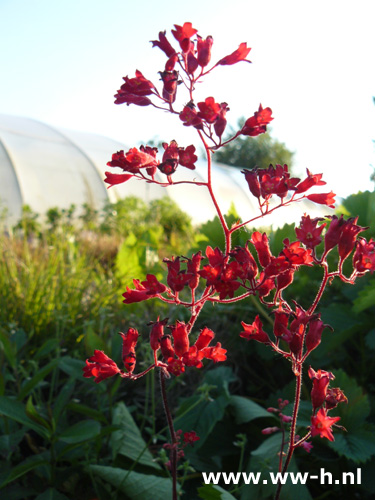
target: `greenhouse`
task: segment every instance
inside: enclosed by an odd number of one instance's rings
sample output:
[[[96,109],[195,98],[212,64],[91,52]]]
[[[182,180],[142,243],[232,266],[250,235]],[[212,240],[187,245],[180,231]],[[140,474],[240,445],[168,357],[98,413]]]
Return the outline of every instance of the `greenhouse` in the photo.
[[[200,223],[212,219],[216,213],[208,192],[205,188],[187,184],[168,187],[167,188],[134,180],[108,189],[103,181],[107,163],[114,152],[132,147],[103,136],[54,127],[33,119],[6,115],[0,115],[0,205],[5,215],[8,224],[13,224],[20,217],[23,205],[29,205],[34,212],[44,214],[51,207],[68,208],[73,204],[79,207],[85,203],[97,210],[107,201],[114,202],[131,195],[139,197],[145,201],[163,197],[167,194],[186,212],[190,214],[194,223]],[[213,167],[214,190],[224,213],[228,211],[232,203],[243,220],[256,212],[256,204],[249,192],[244,178],[239,169],[215,163]],[[173,180],[196,180],[201,182],[206,180],[206,165],[204,160],[199,160],[194,171],[180,167],[174,175]],[[308,208],[304,208],[304,203],[288,208],[288,222],[298,222],[304,211],[313,209],[316,213],[319,208],[308,202]],[[267,225],[273,224],[278,227],[278,218],[267,216]],[[159,173],[159,181],[165,181],[165,177]],[[199,204],[195,202],[199,196]]]

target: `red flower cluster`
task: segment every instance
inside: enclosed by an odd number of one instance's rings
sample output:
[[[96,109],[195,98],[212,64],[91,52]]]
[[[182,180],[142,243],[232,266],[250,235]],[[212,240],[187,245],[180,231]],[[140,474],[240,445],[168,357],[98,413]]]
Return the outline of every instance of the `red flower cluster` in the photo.
[[[260,103],[258,111],[255,112],[253,116],[247,119],[244,125],[240,131],[240,134],[252,137],[254,137],[266,132],[266,125],[270,123],[273,120],[271,108],[268,107],[264,109]]]
[[[161,163],[156,159],[158,148],[146,146],[141,146],[139,150],[136,148],[132,148],[126,153],[122,150],[117,152],[112,155],[112,160],[106,164],[111,167],[119,167],[125,172],[130,172],[127,174],[114,174],[110,172],[105,172],[106,178],[103,180],[111,186],[125,182],[134,176],[148,180],[140,170],[144,168],[153,181],[157,168],[169,178],[177,170],[178,164],[192,170],[195,169],[195,163],[197,160],[195,153],[195,146],[191,145],[186,148],[179,147],[176,141],[171,141],[171,144],[163,143],[164,152]]]
[[[321,180],[322,174],[312,174],[307,170],[308,176],[302,181],[298,178],[291,178],[286,164],[282,165],[277,164],[275,167],[271,165],[266,169],[255,168],[251,170],[246,169],[242,171],[248,184],[250,191],[258,200],[262,197],[267,205],[273,194],[283,199],[291,192],[295,195],[303,193],[315,186],[319,186],[326,183]],[[325,204],[333,208],[335,193],[320,193],[303,196],[310,200],[320,204]]]
[[[176,320],[176,324],[169,326],[172,334],[173,343],[170,335],[164,335],[163,327],[160,329],[159,346],[155,345],[160,350],[167,365],[167,370],[176,377],[185,371],[185,366],[194,366],[199,369],[203,366],[202,359],[206,358],[217,362],[226,360],[226,350],[221,347],[220,341],[214,346],[209,346],[214,337],[214,333],[206,327],[202,329],[195,343],[190,347],[189,336],[186,324]]]
[[[340,420],[340,417],[328,417],[325,409],[321,408],[316,415],[311,417],[311,436],[313,437],[318,435],[322,438],[326,438],[331,441],[334,441],[334,439],[331,427]]]
[[[164,284],[160,283],[154,275],[148,274],[145,281],[140,282],[139,280],[133,278],[133,282],[135,286],[135,290],[131,289],[127,286],[127,291],[123,293],[123,297],[125,298],[124,303],[129,304],[143,301],[157,296],[165,292],[167,288]]]

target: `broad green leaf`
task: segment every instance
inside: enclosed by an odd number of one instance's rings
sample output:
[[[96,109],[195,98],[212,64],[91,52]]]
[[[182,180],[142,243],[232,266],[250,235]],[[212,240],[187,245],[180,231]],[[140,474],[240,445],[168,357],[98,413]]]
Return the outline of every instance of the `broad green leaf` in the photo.
[[[129,472],[122,469],[111,467],[95,465],[91,465],[90,468],[93,473],[109,483],[119,491],[125,493],[127,497],[133,500],[166,500],[172,498],[172,482],[169,478],[165,478],[152,475],[141,474],[133,471]]]
[[[235,497],[233,496],[227,491],[217,485],[205,485],[204,487],[198,488],[199,499],[200,498],[204,500],[235,500]]]
[[[94,384],[93,380],[90,378],[83,378],[83,367],[85,366],[85,362],[82,360],[72,358],[68,356],[64,356],[59,359],[59,367],[62,371],[70,376],[87,383]]]
[[[365,338],[365,342],[367,347],[373,350],[375,350],[375,329],[371,329],[373,330],[369,331]]]
[[[44,453],[43,455],[39,455],[33,456],[16,466],[12,468],[11,472],[5,480],[0,484],[0,488],[2,488],[6,485],[30,471],[40,466],[40,465],[44,465],[49,464],[49,460],[47,458]]]
[[[27,428],[35,430],[38,434],[43,436],[48,439],[48,433],[45,428],[38,424],[34,422],[27,417],[25,410],[25,406],[20,402],[9,398],[5,396],[0,396],[0,415],[2,414],[26,426]]]
[[[358,223],[361,226],[368,226],[373,227],[373,222],[375,218],[375,192],[365,191],[366,192],[361,192],[351,195],[343,201],[343,205],[347,211],[349,216],[350,215],[354,217],[359,216]]]
[[[272,435],[262,442],[260,446],[255,450],[251,452],[251,455],[254,456],[260,457],[265,460],[272,458],[280,452],[281,446],[281,442],[282,438],[281,433],[277,433]]]
[[[59,492],[54,488],[50,488],[44,492],[36,497],[35,500],[69,500],[69,498]]]
[[[23,400],[41,381],[45,379],[48,374],[57,366],[59,359],[54,359],[42,368],[28,381],[23,385],[18,395],[18,399]]]
[[[237,424],[248,422],[257,418],[264,417],[272,418],[272,415],[259,405],[251,400],[245,397],[239,396],[231,396],[230,400],[230,404],[234,409],[236,421]]]
[[[100,433],[101,427],[100,423],[93,420],[84,420],[86,421],[81,421],[65,430],[58,436],[58,440],[71,444],[89,440],[96,438]]]
[[[119,454],[121,454],[144,465],[159,469],[159,465],[154,460],[154,458],[148,449],[146,444],[131,414],[123,402],[119,402],[114,409],[113,414],[113,419],[112,423],[120,429],[112,433],[111,437],[111,441],[113,460]]]
[[[375,433],[374,435],[375,427],[371,431],[364,429],[358,429],[354,434],[349,432],[340,434],[334,431],[335,441],[329,443],[330,447],[336,451],[340,456],[344,456],[348,459],[356,463],[363,463],[375,455]]]

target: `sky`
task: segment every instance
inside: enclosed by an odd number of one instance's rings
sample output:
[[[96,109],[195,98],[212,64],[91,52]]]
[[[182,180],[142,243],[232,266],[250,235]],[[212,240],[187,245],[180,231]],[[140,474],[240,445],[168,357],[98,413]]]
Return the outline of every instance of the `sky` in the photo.
[[[158,38],[158,32],[166,30],[172,44],[174,40],[170,32],[174,24],[192,23],[202,37],[213,36],[212,63],[233,52],[244,41],[252,48],[249,57],[252,62],[217,68],[197,89],[198,101],[213,96],[217,102],[229,103],[228,123],[235,126],[239,118],[252,116],[260,103],[273,109],[272,135],[295,152],[294,171],[302,176],[307,168],[314,173],[322,173],[329,189],[342,196],[375,187],[369,178],[374,170],[375,108],[373,101],[375,93],[375,37],[374,32],[375,2],[371,0],[346,1],[328,0],[310,2],[299,0],[217,0],[213,2],[194,0],[187,2],[132,0],[66,0],[59,2],[48,0],[0,0],[0,113],[30,117],[55,126],[105,135],[121,142],[125,149],[153,140],[169,142],[174,138],[182,147],[197,142],[194,130],[182,126],[177,117],[149,107],[115,105],[113,96],[122,83],[122,76],[134,77],[136,68],[156,84],[160,85],[158,72],[164,69],[165,55],[148,41]]]

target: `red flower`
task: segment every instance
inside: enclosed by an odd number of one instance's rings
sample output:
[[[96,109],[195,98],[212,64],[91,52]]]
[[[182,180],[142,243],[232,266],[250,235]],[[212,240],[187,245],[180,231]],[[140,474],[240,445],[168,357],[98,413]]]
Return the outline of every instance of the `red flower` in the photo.
[[[126,103],[127,105],[134,104],[140,106],[147,106],[151,104],[152,104],[152,102],[149,98],[144,96],[140,96],[123,92],[122,93],[121,88],[116,95],[115,93],[115,104],[121,104]]]
[[[175,293],[181,291],[189,282],[193,278],[193,274],[188,273],[184,270],[180,270],[180,258],[179,256],[176,258],[172,257],[172,259],[165,258],[163,261],[167,264],[168,268],[167,283],[169,286]]]
[[[164,327],[168,321],[168,318],[167,318],[163,320],[159,321],[159,317],[156,322],[149,323],[153,325],[150,334],[150,344],[152,351],[156,351],[161,347],[160,340],[164,335]]]
[[[358,234],[363,231],[369,228],[363,227],[356,225],[357,220],[358,222],[358,217],[348,219],[342,228],[340,236],[338,245],[338,249],[339,255],[342,261],[344,261],[354,248],[356,239]]]
[[[258,178],[258,174],[257,170],[248,170],[246,169],[241,171],[245,176],[245,178],[248,184],[250,191],[253,195],[254,196],[259,199],[261,194],[260,185]]]
[[[157,46],[158,47],[166,54],[168,58],[170,58],[175,55],[175,51],[174,49],[169,42],[166,37],[166,33],[165,31],[163,32],[159,32],[159,40],[157,40],[151,41],[153,47]]]
[[[318,435],[322,438],[326,438],[331,441],[334,441],[333,433],[331,428],[333,424],[340,420],[340,417],[328,417],[325,409],[321,408],[316,415],[311,417],[311,436],[313,437]]]
[[[254,321],[251,325],[244,323],[246,322],[240,322],[244,329],[244,331],[240,333],[240,337],[244,338],[247,340],[253,339],[261,343],[270,344],[270,340],[267,333],[263,331],[262,326],[263,326],[260,320],[259,315],[257,315]]]
[[[326,183],[325,181],[321,181],[322,175],[323,174],[312,174],[307,168],[307,171],[308,177],[297,185],[296,188],[296,193],[302,193],[306,191],[312,187],[316,185],[320,186],[321,185],[325,185]]]
[[[220,110],[217,118],[214,124],[214,126],[215,134],[219,137],[221,137],[226,127],[227,121],[226,116],[226,112],[230,110],[226,102],[224,102],[220,104]]]
[[[266,267],[271,261],[272,255],[270,251],[267,234],[265,233],[262,234],[256,230],[252,235],[250,240],[255,247],[258,255],[259,261],[262,267]]]
[[[372,273],[375,271],[375,242],[371,238],[368,243],[365,238],[360,238],[356,243],[356,248],[353,257],[353,266],[356,271],[362,273],[369,271]]]
[[[178,152],[179,158],[179,164],[183,166],[192,170],[195,169],[195,165],[193,164],[197,161],[198,157],[194,154],[196,149],[194,145],[191,145],[186,148],[179,148]]]
[[[342,402],[348,403],[348,399],[340,388],[329,388],[327,392],[327,397],[326,395],[325,403],[327,411],[328,411],[335,408],[339,403],[344,403]]]
[[[187,366],[193,366],[197,368],[201,368],[203,365],[201,361],[203,357],[203,356],[202,352],[199,352],[196,346],[191,346],[188,351],[183,354],[182,359],[183,363]]]
[[[131,174],[116,174],[109,172],[105,172],[106,178],[105,176],[104,182],[109,184],[108,189],[114,185],[120,184],[125,182],[134,176]]]
[[[195,254],[192,255],[191,259],[187,259],[186,261],[187,267],[187,272],[192,275],[192,278],[190,279],[188,284],[191,289],[191,290],[195,290],[198,286],[200,277],[199,272],[201,260],[203,259],[202,254],[201,256],[201,251],[200,251]]]
[[[245,42],[240,44],[238,49],[229,55],[221,59],[217,64],[218,65],[232,65],[238,62],[243,60],[247,62],[251,62],[246,59],[246,58],[249,53],[251,49],[247,47],[247,43]]]
[[[205,40],[203,39],[198,35],[197,36],[197,49],[198,53],[197,57],[198,63],[202,68],[206,67],[209,63],[211,58],[211,49],[213,44],[213,40],[212,36],[208,36]]]
[[[161,76],[163,83],[163,90],[162,95],[165,100],[169,103],[173,103],[175,101],[176,97],[177,86],[182,82],[178,80],[179,73],[175,70],[171,71],[167,71],[159,72]]]
[[[301,265],[311,266],[313,261],[312,253],[310,249],[307,250],[300,246],[300,242],[298,241],[291,243],[290,244],[288,239],[283,240],[284,248],[280,253],[280,256],[284,256],[290,264],[291,267],[296,268]]]
[[[160,338],[160,347],[162,355],[165,360],[168,360],[168,358],[174,358],[175,354],[173,346],[171,342],[171,336],[169,335],[165,335]]]
[[[335,378],[332,373],[320,369],[316,372],[310,367],[308,371],[308,375],[313,382],[313,386],[311,392],[311,398],[314,411],[319,407],[322,406],[326,398],[328,386],[331,380]]]
[[[204,102],[199,102],[198,107],[200,111],[198,113],[198,117],[204,120],[208,123],[214,123],[219,116],[221,109],[220,103],[216,103],[213,97],[207,97]]]
[[[190,432],[185,432],[183,436],[183,440],[185,444],[188,444],[193,445],[193,443],[201,439],[200,438],[195,432],[196,431],[192,431]]]
[[[169,328],[171,329],[174,342],[174,350],[176,355],[180,358],[189,350],[189,339],[186,324],[177,320],[175,325],[171,325]]]
[[[268,108],[263,109],[262,105],[260,104],[258,111],[254,113],[254,115],[248,119],[246,121],[239,134],[250,136],[256,136],[265,132],[266,132],[266,125],[273,120],[271,108],[267,107]]]
[[[321,243],[322,239],[321,234],[323,230],[326,225],[326,223],[317,226],[318,222],[322,221],[322,218],[317,218],[311,219],[309,215],[304,215],[301,220],[300,227],[295,229],[296,234],[298,239],[308,248],[313,249]]]
[[[306,195],[307,199],[316,203],[326,205],[331,208],[335,208],[334,204],[335,202],[335,198],[336,194],[332,191],[329,193],[321,193]]]
[[[200,351],[203,355],[206,358],[214,361],[215,362],[225,361],[227,358],[226,359],[226,354],[227,350],[222,348],[220,342],[219,342],[214,346],[209,346],[204,348]]]
[[[119,92],[126,94],[131,94],[139,96],[144,96],[153,94],[156,89],[152,82],[146,79],[140,71],[136,70],[136,77],[129,79],[128,76],[124,77],[123,79],[125,82],[121,87]]]
[[[194,344],[198,351],[208,346],[215,335],[213,331],[206,327],[204,327],[201,331],[195,343],[196,344]]]
[[[141,282],[136,279],[132,279],[135,286],[135,291],[127,287],[127,291],[123,293],[123,297],[125,297],[124,303],[127,304],[138,302],[152,298],[161,293],[165,292],[167,288],[164,284],[160,283],[154,275],[148,274],[147,273],[146,280]]]
[[[332,329],[329,325],[325,325],[320,318],[320,314],[318,314],[317,318],[312,319],[309,323],[309,329],[305,337],[305,341],[307,352],[311,352],[314,349],[320,344],[321,340],[321,336],[324,329],[328,327]]]
[[[281,337],[286,333],[288,332],[287,328],[289,319],[289,313],[287,313],[281,310],[275,311],[275,317],[273,331],[275,336],[277,337]]]
[[[172,33],[175,38],[180,44],[181,49],[185,52],[189,51],[190,42],[190,38],[196,34],[198,30],[197,30],[192,27],[192,23],[186,21],[183,26],[175,25],[174,24],[175,30],[172,30]]]
[[[167,371],[176,376],[180,375],[185,371],[185,367],[183,363],[180,359],[173,358],[169,358],[167,361],[168,364]]]
[[[126,334],[119,332],[123,340],[122,353],[122,359],[125,367],[128,372],[131,373],[134,371],[136,360],[135,347],[137,342],[138,336],[138,330],[131,328],[129,328]]]
[[[186,126],[193,126],[198,129],[202,129],[203,127],[202,119],[198,116],[197,112],[193,103],[189,102],[183,109],[183,110],[179,115],[180,120],[184,122],[183,125]]]
[[[153,148],[145,147],[141,146],[140,151],[136,148],[132,148],[125,154],[123,150],[117,152],[112,155],[112,160],[106,164],[111,167],[119,167],[128,172],[133,173],[138,173],[140,168],[152,167],[157,165],[156,154]]]
[[[106,355],[103,351],[95,350],[93,356],[86,360],[86,365],[83,369],[83,376],[86,378],[95,377],[95,382],[98,383],[105,379],[113,376],[116,374],[121,372],[116,363]]]

